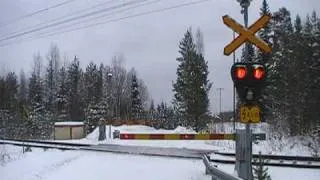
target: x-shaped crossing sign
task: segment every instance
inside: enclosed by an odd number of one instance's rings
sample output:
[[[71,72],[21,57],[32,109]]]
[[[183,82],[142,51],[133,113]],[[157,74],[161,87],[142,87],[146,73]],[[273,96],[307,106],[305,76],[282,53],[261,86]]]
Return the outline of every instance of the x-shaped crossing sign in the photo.
[[[244,43],[244,42],[249,41],[255,45],[261,50],[267,53],[272,51],[271,47],[264,41],[255,35],[256,32],[262,28],[268,23],[271,18],[271,15],[267,14],[269,15],[264,15],[253,24],[248,29],[244,27],[227,15],[223,16],[223,20],[224,24],[225,24],[239,34],[240,35],[224,48],[224,53],[225,55],[229,55],[233,52]]]

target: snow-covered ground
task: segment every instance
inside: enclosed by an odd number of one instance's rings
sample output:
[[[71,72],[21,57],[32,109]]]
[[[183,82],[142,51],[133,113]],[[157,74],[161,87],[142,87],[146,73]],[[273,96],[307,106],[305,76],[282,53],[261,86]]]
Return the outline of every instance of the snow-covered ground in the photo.
[[[171,147],[193,149],[201,149],[208,150],[221,151],[234,152],[235,148],[235,142],[230,140],[215,140],[211,141],[205,140],[123,140],[108,138],[109,134],[109,126],[106,126],[106,134],[107,140],[103,141],[98,141],[99,132],[97,127],[91,134],[89,134],[86,138],[78,140],[67,140],[67,142],[83,143],[94,144],[109,144],[130,145],[141,146],[164,147]],[[253,152],[257,154],[261,151],[264,154],[291,155],[298,155],[311,156],[311,150],[305,145],[305,138],[301,137],[290,137],[279,139],[281,140],[269,139],[273,132],[272,128],[270,131],[268,124],[262,123],[263,124],[253,125],[252,129],[254,133],[266,133],[267,137],[267,141],[258,141],[253,144]],[[174,130],[167,130],[161,129],[157,130],[151,127],[139,125],[134,125],[130,126],[126,125],[122,125],[124,126],[111,127],[111,132],[118,130],[122,133],[192,133],[196,133],[192,130],[188,129],[184,127],[178,127]],[[233,133],[233,123],[219,123],[210,127],[212,133]],[[244,128],[244,125],[239,123],[235,126],[238,128]]]
[[[69,151],[49,150],[45,151],[41,149],[33,148],[31,152],[26,153],[22,155],[17,159],[0,166],[0,170],[1,180],[18,180],[22,179],[33,180],[55,180],[59,179],[78,180],[86,180],[90,179],[99,180],[111,179],[124,180],[130,179],[135,180],[147,180],[151,179],[156,180],[170,180],[168,179],[183,180],[189,179],[198,180],[208,180],[211,178],[205,175],[204,170],[204,166],[201,160],[190,160],[182,159],[153,157],[136,155],[132,155],[116,154],[99,152],[77,151]],[[20,147],[16,147],[9,145],[0,145],[1,146],[6,146],[7,151],[19,151]]]
[[[204,166],[201,160],[196,160],[180,159],[165,157],[154,157],[138,155],[117,154],[100,152],[76,151],[63,151],[51,149],[45,150],[37,148],[32,148],[32,152],[22,153],[22,147],[7,145],[0,145],[0,150],[5,150],[6,154],[10,155],[11,160],[0,165],[0,180],[54,180],[58,179],[79,180],[85,180],[89,179],[100,180],[110,179],[125,180],[129,179],[136,180],[152,179],[155,180],[167,180],[171,179],[180,180],[210,180],[210,176],[205,175],[204,170]],[[273,167],[269,167],[269,173],[273,180],[298,180],[302,179],[315,180],[319,180],[320,176],[320,171],[317,169],[304,169]],[[230,173],[234,173],[234,165],[218,164],[218,168]]]
[[[260,152],[263,154],[290,155],[293,156],[312,156],[312,150],[307,146],[308,142],[308,138],[299,136],[293,137],[285,136],[279,137],[279,130],[275,130],[271,128],[268,124],[264,123],[258,124],[252,124],[251,127],[254,133],[266,133],[266,141],[257,141],[253,143],[253,153],[257,154]],[[224,132],[226,133],[230,133],[234,132],[233,123],[218,123],[211,126],[210,128],[212,132],[220,133]],[[235,143],[232,141],[209,141],[213,146],[217,146],[222,148],[224,152],[235,152]],[[237,123],[236,125],[236,129],[241,129],[245,128],[245,124]]]
[[[268,173],[270,176],[272,180],[319,180],[320,178],[320,173],[319,169],[298,169],[294,168],[276,167],[268,167]],[[234,165],[220,164],[219,163],[217,167],[226,172],[230,173],[230,174],[234,173]]]

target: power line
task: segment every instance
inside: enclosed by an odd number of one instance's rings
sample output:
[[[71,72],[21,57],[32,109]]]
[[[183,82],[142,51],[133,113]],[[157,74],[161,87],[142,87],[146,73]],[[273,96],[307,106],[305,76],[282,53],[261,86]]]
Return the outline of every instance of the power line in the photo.
[[[4,37],[13,35],[24,31],[28,31],[30,29],[37,28],[38,26],[42,26],[47,24],[49,22],[52,22],[50,23],[57,21],[70,17],[70,16],[79,15],[79,13],[82,13],[90,10],[95,9],[99,7],[100,8],[104,6],[113,2],[115,2],[112,0],[108,0],[108,1],[101,3],[95,5],[89,8],[85,8],[74,12],[70,13],[67,14],[50,20],[48,20],[48,22],[42,22],[35,25],[20,29],[20,30],[13,32],[12,32],[9,34],[0,37]]]
[[[95,18],[88,19],[85,21],[91,21],[99,19],[106,17],[109,17],[115,14],[117,14],[125,12],[129,10],[135,9],[140,7],[148,5],[153,4],[160,1],[161,0],[154,0],[149,2],[141,4],[140,4],[133,6],[131,6],[127,8],[116,11],[101,15],[102,16],[93,17]],[[74,22],[76,23],[68,24],[67,27],[72,27],[76,25],[78,25],[83,23],[85,22]],[[38,34],[40,36],[45,35],[49,32],[46,32]],[[53,33],[58,33],[62,31],[57,31],[59,32],[55,32]],[[56,28],[59,30],[61,30],[61,28]],[[65,30],[63,31],[67,31],[69,30]],[[53,34],[52,32],[51,34]]]
[[[136,17],[142,16],[155,13],[160,12],[166,11],[183,7],[188,6],[194,5],[206,2],[211,0],[200,0],[198,1],[197,1],[186,3],[181,4],[164,8],[153,10],[141,13],[139,13],[127,16],[114,19],[109,20],[107,21],[96,23],[95,23],[88,25],[76,28],[75,28],[68,30],[56,33],[48,34],[47,36],[39,37],[41,38],[55,35],[63,33],[71,32],[84,29],[91,27],[100,25],[105,24],[112,23],[110,22],[115,22],[126,19]]]
[[[36,28],[23,32],[13,35],[0,39],[0,42],[3,41],[9,40],[14,38],[24,36],[24,35],[39,31],[45,29],[56,26],[67,23],[73,21],[90,16],[92,16],[96,14],[98,14],[115,9],[115,8],[119,8],[139,2],[140,1],[131,1],[127,3],[125,3],[111,7],[105,8],[101,10],[99,10],[92,12],[79,16],[71,18],[58,22],[50,24],[40,27]],[[147,1],[145,0],[144,0],[142,1]]]
[[[46,11],[50,11],[48,10],[53,9],[70,3],[74,1],[77,1],[75,0],[70,0],[57,4],[56,4],[52,6],[38,10],[24,15],[17,18],[6,23],[0,24],[0,28],[2,28],[6,26],[10,25],[27,18],[31,17],[35,15],[40,14]]]
[[[144,12],[131,15],[113,19],[106,21],[98,23],[96,23],[80,27],[71,29],[64,31],[50,34],[33,38],[27,40],[27,41],[31,41],[35,39],[43,38],[65,33],[70,32],[81,30],[96,26],[106,24],[113,22],[115,22],[131,18],[136,17],[142,16],[155,13],[172,10],[172,9],[176,9],[193,5],[200,4],[211,0],[200,0],[196,1],[187,3],[180,4],[173,6],[167,7],[149,11]],[[0,47],[2,47],[18,43],[27,42],[25,41],[18,41],[20,42],[10,43],[0,45]]]

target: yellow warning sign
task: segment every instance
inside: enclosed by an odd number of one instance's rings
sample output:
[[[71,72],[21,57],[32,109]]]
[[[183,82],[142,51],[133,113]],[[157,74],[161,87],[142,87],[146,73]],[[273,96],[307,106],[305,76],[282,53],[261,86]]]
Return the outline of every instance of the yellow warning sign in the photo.
[[[244,105],[240,107],[240,122],[245,123],[260,123],[261,121],[261,111],[259,107],[257,106],[247,106]]]
[[[264,15],[248,28],[243,27],[243,26],[227,15],[223,16],[223,21],[225,25],[226,25],[239,34],[240,35],[224,48],[224,53],[225,55],[229,55],[233,52],[244,43],[248,41],[252,43],[262,50],[264,52],[271,52],[272,50],[270,46],[264,41],[255,35],[256,32],[262,28],[268,23],[271,18],[271,14],[266,14],[268,15]]]

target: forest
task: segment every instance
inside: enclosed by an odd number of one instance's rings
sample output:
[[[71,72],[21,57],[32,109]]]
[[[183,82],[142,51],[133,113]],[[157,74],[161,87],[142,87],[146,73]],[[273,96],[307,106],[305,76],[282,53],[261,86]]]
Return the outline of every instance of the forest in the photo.
[[[209,122],[214,123],[212,114],[208,108],[210,103],[208,95],[213,84],[208,78],[209,71],[203,48],[203,36],[200,30],[193,34],[192,29],[188,28],[182,39],[178,48],[180,56],[175,59],[179,64],[177,68],[177,79],[172,85],[174,96],[173,102],[163,102],[155,104],[143,79],[134,68],[128,70],[124,66],[124,55],[117,55],[112,58],[111,64],[96,64],[92,62],[82,67],[79,60],[82,57],[71,57],[72,61],[62,56],[57,44],[52,44],[45,56],[35,52],[33,58],[33,67],[30,73],[23,70],[19,72],[2,72],[0,79],[0,136],[11,137],[40,138],[52,138],[52,123],[62,121],[85,121],[88,126],[88,132],[92,131],[97,125],[99,120],[120,119],[124,120],[137,119],[148,119],[155,120],[157,128],[171,129],[181,125],[191,127],[197,131],[205,130]],[[272,21],[257,34],[272,47],[272,53],[264,54],[252,45],[249,46],[249,61],[263,63],[267,68],[267,84],[263,91],[263,96],[260,100],[260,104],[263,109],[263,120],[278,129],[282,129],[281,133],[291,136],[306,135],[319,138],[320,133],[320,19],[315,11],[307,15],[292,17],[290,11],[284,7],[274,12],[270,12],[269,5],[264,0],[260,10],[260,15],[272,13]]]

